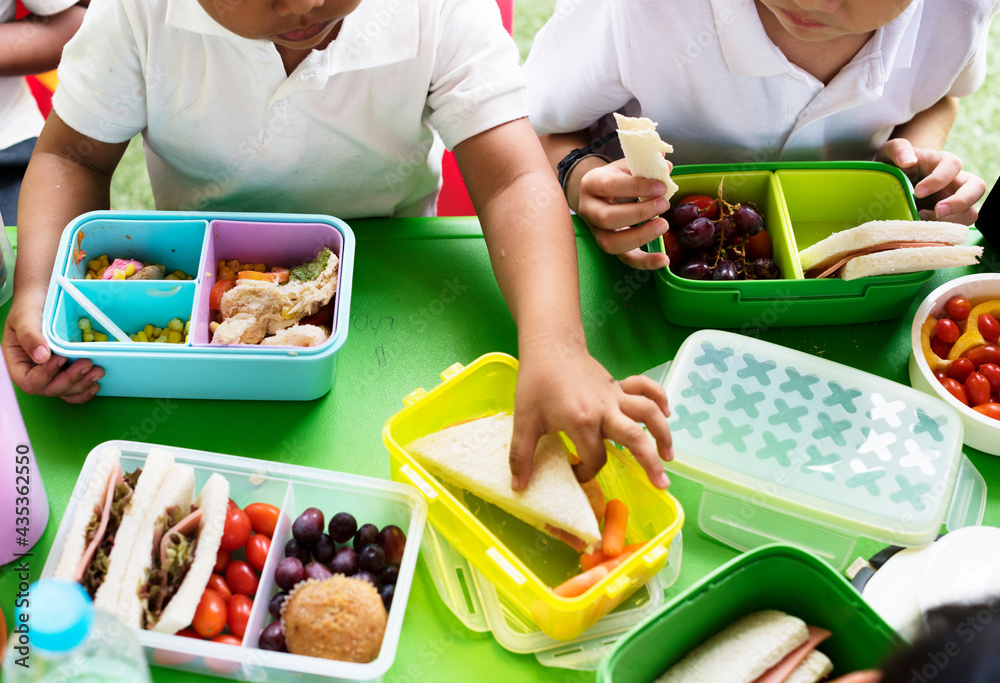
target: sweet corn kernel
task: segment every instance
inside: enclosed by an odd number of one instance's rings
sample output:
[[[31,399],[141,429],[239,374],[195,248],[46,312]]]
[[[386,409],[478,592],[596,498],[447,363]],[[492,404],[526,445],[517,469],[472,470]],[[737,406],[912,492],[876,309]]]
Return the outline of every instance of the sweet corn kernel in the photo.
[[[105,334],[96,331],[93,333],[94,341],[103,342],[107,342],[109,337]]]
[[[115,280],[123,280],[127,277],[123,271],[114,271],[112,275],[112,279]]]
[[[124,273],[126,277],[134,275],[136,270],[134,264],[130,263],[126,266]]]
[[[239,261],[235,259],[226,262],[226,266],[230,268],[232,271],[237,271],[241,270]]]
[[[215,321],[211,321],[209,325],[209,330],[214,334],[220,325],[220,323]]]
[[[160,336],[163,332],[163,329],[159,327],[154,326],[152,330],[152,334],[151,337],[155,338]]]
[[[133,342],[139,342],[140,340],[137,333],[132,335],[129,335],[130,339],[132,339]]]
[[[87,266],[89,270],[98,271],[102,266],[102,262],[98,259],[94,259],[87,262]]]
[[[97,278],[103,278],[104,273],[107,269],[110,266],[104,266],[98,271],[97,276]]]
[[[168,329],[178,331],[182,331],[184,323],[178,318],[174,318],[169,321],[168,325]]]
[[[190,320],[186,321],[185,322],[183,328],[185,335],[189,334],[190,330]]]
[[[95,273],[92,271],[87,271],[86,276],[85,274],[85,279],[95,279]]]
[[[147,338],[155,336],[153,334],[154,328],[152,324],[147,324],[143,329],[144,334]]]
[[[85,317],[81,317],[78,322],[78,327],[82,330],[87,330],[91,329],[91,321]]]
[[[293,317],[292,308],[293,307],[285,305],[282,309],[280,314],[283,319],[290,319]]]
[[[90,330],[83,332],[82,338],[84,342],[94,342],[94,334]]]
[[[165,334],[161,334],[155,339],[155,343],[167,343],[168,339],[166,335]]]
[[[254,271],[259,272],[265,272],[266,268],[265,264],[263,263],[258,263],[253,266]]]
[[[180,270],[176,270],[171,273],[174,275],[179,279],[187,279],[187,275],[182,271]]]
[[[168,343],[175,343],[173,344],[181,343],[182,339],[182,335],[180,331],[176,330],[170,330],[167,335],[167,339]]]
[[[143,342],[147,342],[150,340],[144,330],[140,330],[136,336],[136,341]]]
[[[110,263],[107,254],[103,254],[98,257],[98,258],[105,268]]]
[[[176,276],[172,273],[165,276],[164,280],[174,280],[174,281],[178,280],[177,276]]]

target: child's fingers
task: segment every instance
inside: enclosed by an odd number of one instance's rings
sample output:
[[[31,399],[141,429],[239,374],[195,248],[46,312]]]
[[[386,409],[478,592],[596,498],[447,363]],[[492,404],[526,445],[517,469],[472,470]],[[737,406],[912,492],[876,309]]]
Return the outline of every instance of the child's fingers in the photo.
[[[537,425],[522,417],[523,411],[515,410],[513,431],[509,456],[509,463],[512,476],[511,488],[516,491],[523,490],[529,481],[532,471],[534,453],[541,433]]]
[[[36,393],[44,396],[57,397],[69,397],[83,393],[92,388],[97,379],[103,375],[103,370],[94,367],[92,362],[87,359],[80,359],[52,375],[45,366],[38,366],[39,374],[44,373],[43,377],[47,377],[48,381]],[[34,382],[41,383],[41,377],[35,377]],[[92,370],[96,371],[91,374]]]
[[[644,375],[633,375],[622,380],[618,383],[624,391],[629,394],[643,396],[653,401],[661,410],[664,416],[670,417],[670,411],[666,392],[662,385],[648,377]]]
[[[649,441],[650,436],[655,439],[657,451],[661,460],[671,460],[673,456],[672,447],[672,439],[668,422],[658,405],[653,401],[645,397],[626,394],[620,398],[620,406],[622,413],[636,422],[640,422],[645,425],[650,435],[645,435],[645,441]]]
[[[592,226],[606,230],[614,230],[634,226],[655,220],[668,208],[668,202],[661,197],[638,202],[634,201],[623,203],[612,202],[600,197],[581,195],[578,213]],[[669,227],[664,220],[659,235]]]
[[[639,248],[660,236],[668,229],[667,222],[661,218],[655,218],[635,227],[623,228],[612,230],[591,226],[591,231],[599,247],[607,253],[616,255]]]
[[[914,195],[917,199],[927,197],[945,189],[954,182],[962,170],[961,161],[956,155],[948,153],[939,153],[940,157],[930,173],[914,186]]]
[[[910,142],[903,138],[895,138],[884,143],[878,152],[876,159],[880,161],[894,165],[902,169],[907,169],[917,164],[918,160],[914,150]]]
[[[669,480],[666,475],[656,449],[651,438],[634,420],[622,413],[616,413],[607,417],[604,423],[604,436],[628,448],[637,461],[646,473],[649,480],[656,488],[664,489],[669,486]]]
[[[631,267],[638,270],[656,270],[669,266],[669,259],[665,254],[657,252],[647,252],[637,248],[617,255],[620,261]]]
[[[667,190],[666,184],[659,180],[632,176],[623,160],[621,164],[616,163],[588,172],[581,181],[581,194],[588,194],[611,199],[633,199],[637,197],[663,197]]]
[[[574,472],[578,481],[583,482],[589,481],[594,478],[604,465],[607,457],[604,441],[601,432],[599,423],[589,424],[585,422],[564,430],[576,447],[580,462],[573,466]]]
[[[939,220],[946,220],[971,224],[976,220],[978,214],[974,207],[976,203],[985,193],[986,189],[985,182],[974,174],[963,172],[958,174],[955,180],[957,188],[954,193],[938,202],[935,206],[935,218]]]

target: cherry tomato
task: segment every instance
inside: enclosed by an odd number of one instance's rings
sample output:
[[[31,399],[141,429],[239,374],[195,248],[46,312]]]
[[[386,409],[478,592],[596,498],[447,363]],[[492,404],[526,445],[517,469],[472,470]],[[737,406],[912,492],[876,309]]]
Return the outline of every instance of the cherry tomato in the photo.
[[[683,262],[684,251],[680,246],[677,240],[677,233],[673,230],[669,230],[662,235],[663,244],[664,248],[664,252],[670,260],[672,266],[677,266]]]
[[[228,603],[233,594],[224,577],[219,574],[213,573],[209,578],[206,587],[215,591],[223,597],[224,601]]]
[[[687,203],[695,204],[699,209],[701,216],[711,219],[714,219],[717,213],[718,207],[717,199],[704,195],[696,195],[688,195],[673,205],[678,206]]]
[[[749,237],[746,248],[746,254],[747,262],[760,258],[772,258],[773,252],[772,241],[766,230],[762,230],[755,235]]]
[[[242,638],[245,634],[252,606],[252,599],[245,595],[236,594],[229,602],[227,606],[227,625],[230,632],[238,638]]]
[[[963,385],[955,380],[950,378],[946,378],[940,382],[949,393],[950,393],[958,400],[965,405],[970,405]],[[228,576],[228,569],[227,571],[227,578]]]
[[[947,376],[963,384],[969,375],[975,372],[975,368],[971,360],[964,358],[959,358],[952,362],[947,369]]]
[[[259,582],[259,577],[252,567],[247,562],[238,560],[230,563],[226,569],[225,577],[230,587],[234,594],[241,594],[252,597],[256,592]]]
[[[279,508],[271,504],[256,502],[248,505],[243,509],[250,519],[253,532],[258,534],[262,534],[269,537],[273,537],[280,513]]]
[[[227,504],[227,509],[239,508],[239,505],[234,502],[230,497]]]
[[[934,370],[933,373],[934,377],[940,381],[948,377],[947,373],[941,370]]]
[[[231,551],[239,548],[243,546],[249,538],[251,533],[251,524],[250,519],[246,513],[241,509],[237,507],[230,507],[227,512],[223,534],[220,546],[222,549]]]
[[[153,653],[153,661],[160,666],[177,666],[189,663],[196,659],[196,655],[167,650],[157,649]]]
[[[177,632],[175,635],[196,639],[204,639],[193,629],[189,627]]]
[[[1000,394],[1000,365],[989,363],[982,363],[977,371],[988,379],[991,387],[991,392],[995,395]]]
[[[213,572],[217,574],[222,574],[230,562],[232,553],[231,551],[220,548],[217,553],[217,557],[216,562],[213,568]]]
[[[966,352],[963,357],[967,358],[973,362],[977,369],[984,363],[1000,365],[1000,346],[988,344],[987,345],[974,348]]]
[[[964,383],[965,392],[970,406],[974,407],[989,402],[991,390],[989,382],[982,374],[975,372],[968,377]]]
[[[261,534],[253,534],[245,545],[245,552],[248,563],[258,572],[262,572],[265,564],[271,541],[268,536]]]
[[[951,345],[944,342],[935,336],[932,336],[930,340],[930,345],[932,350],[938,357],[943,359],[946,358],[951,348]]]
[[[232,634],[225,633],[211,639],[212,642],[234,645],[239,646],[242,642],[242,638]]]
[[[1000,403],[993,402],[987,403],[976,406],[973,409],[985,416],[998,420],[1000,420]]]
[[[979,315],[977,322],[978,328],[980,332],[986,341],[992,344],[997,344],[1000,337],[1000,324],[995,317],[988,313],[984,313]]]
[[[192,621],[192,627],[199,635],[205,638],[212,638],[220,634],[226,625],[227,613],[226,603],[220,594],[211,589],[206,589],[201,598]]]
[[[972,309],[970,302],[962,296],[953,296],[945,303],[945,309],[949,318],[957,323],[967,319]]]
[[[946,344],[952,344],[957,340],[961,333],[960,329],[954,321],[947,318],[941,318],[936,323],[933,335]]]

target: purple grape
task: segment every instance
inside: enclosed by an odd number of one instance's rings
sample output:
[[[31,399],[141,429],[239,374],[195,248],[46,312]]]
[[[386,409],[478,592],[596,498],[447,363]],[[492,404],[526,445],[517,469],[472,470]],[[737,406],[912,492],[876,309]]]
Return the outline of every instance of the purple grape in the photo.
[[[358,528],[357,522],[352,514],[345,512],[340,512],[332,517],[329,524],[329,535],[336,543],[346,543],[353,537]]]
[[[359,555],[359,565],[362,570],[376,575],[380,574],[385,567],[386,563],[385,553],[378,544],[371,544],[364,547]]]
[[[755,279],[765,280],[781,279],[781,271],[777,264],[771,259],[761,259],[756,259],[753,263],[748,265],[747,274]]]
[[[712,275],[712,280],[736,280],[738,276],[734,262],[727,260],[722,260],[716,267]]]
[[[306,565],[304,568],[305,579],[310,579],[323,580],[331,577],[333,574],[325,565],[314,561]]]
[[[353,578],[364,581],[368,582],[378,590],[380,587],[377,578],[371,572],[361,571],[353,576]]]
[[[293,523],[292,528],[293,537],[302,545],[308,546],[315,542],[321,535],[325,526],[325,522],[323,512],[313,506],[303,511],[296,519]]]
[[[276,619],[280,618],[282,605],[283,605],[288,596],[288,591],[281,591],[271,598],[268,609],[270,615]]]
[[[406,537],[402,529],[394,525],[387,525],[380,530],[379,544],[384,552],[386,563],[398,565],[401,563],[406,543]]]
[[[678,230],[677,238],[680,246],[686,249],[702,249],[710,246],[714,240],[715,230],[715,226],[712,221],[704,217],[700,217]]]
[[[296,584],[305,578],[305,573],[303,563],[296,557],[286,557],[279,562],[275,570],[275,582],[282,590],[289,590]]]
[[[354,535],[353,546],[355,550],[359,552],[366,546],[372,544],[377,544],[379,540],[379,528],[373,524],[367,523],[360,527]]]
[[[309,562],[311,558],[310,550],[308,546],[303,546],[292,537],[285,545],[284,553],[286,557],[297,557],[303,565]]]
[[[739,208],[732,216],[734,222],[737,229],[740,234],[748,237],[758,234],[763,228],[763,220],[759,213],[751,207],[744,205]]]
[[[355,574],[359,571],[359,556],[356,551],[349,547],[345,546],[337,550],[330,563],[330,570],[334,573],[338,573],[347,576],[351,576]]]
[[[700,217],[700,211],[696,205],[691,203],[686,203],[677,206],[668,212],[667,220],[671,227],[675,229],[679,229],[689,224],[696,219]]]
[[[327,534],[323,533],[312,545],[312,554],[316,561],[325,564],[330,562],[336,551],[336,544]]]
[[[720,231],[722,232],[724,241],[728,245],[733,245],[741,243],[742,240],[739,236],[735,221],[732,216],[725,216],[719,221]]]
[[[280,621],[276,621],[265,626],[260,635],[258,645],[259,649],[280,652],[287,652],[287,648],[285,640],[284,630]]]
[[[384,585],[390,584],[394,584],[398,581],[399,567],[395,565],[387,565],[379,577],[380,583]]]
[[[679,268],[679,276],[687,279],[700,280],[710,279],[712,275],[711,267],[704,261],[690,261]]]
[[[394,594],[395,584],[386,584],[381,588],[380,593],[384,606],[388,612],[390,609]]]

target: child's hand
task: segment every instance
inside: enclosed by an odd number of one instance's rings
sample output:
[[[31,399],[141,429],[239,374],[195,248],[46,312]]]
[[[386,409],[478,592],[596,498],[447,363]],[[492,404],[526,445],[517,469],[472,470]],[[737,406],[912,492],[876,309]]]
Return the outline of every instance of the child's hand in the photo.
[[[659,216],[670,206],[663,196],[667,189],[661,181],[634,177],[630,173],[624,159],[613,163],[591,169],[581,177],[577,213],[589,226],[598,245],[607,253],[618,255],[619,259],[634,268],[650,270],[666,267],[669,261],[665,254],[644,252],[639,248],[666,232],[669,224]],[[636,198],[653,198],[637,202]]]
[[[932,208],[921,208],[920,215],[924,220],[946,220],[970,225],[975,222],[978,214],[975,204],[986,192],[985,182],[977,176],[962,170],[961,160],[950,152],[914,147],[905,138],[895,138],[889,140],[881,146],[876,159],[896,166],[905,171],[914,183],[914,195],[919,200],[928,200],[917,204]]]
[[[80,359],[66,366],[67,359],[53,354],[49,350],[41,333],[40,323],[44,298],[43,292],[41,300],[29,303],[26,297],[15,298],[5,324],[2,342],[3,353],[11,379],[26,393],[60,397],[68,403],[84,403],[94,397],[100,388],[96,383],[104,374],[102,369],[94,366],[90,360]]]
[[[605,439],[610,439],[630,450],[654,486],[663,489],[670,485],[661,462],[673,458],[671,437],[666,417],[670,414],[665,392],[659,384],[646,377],[633,376],[618,382],[583,348],[557,343],[541,344],[522,352],[519,368],[515,401],[514,428],[510,457],[512,488],[522,490],[530,478],[536,443],[542,435],[562,430],[574,443],[582,461],[574,467],[579,481],[590,481],[606,463]],[[646,425],[648,434],[639,426],[639,421]]]

